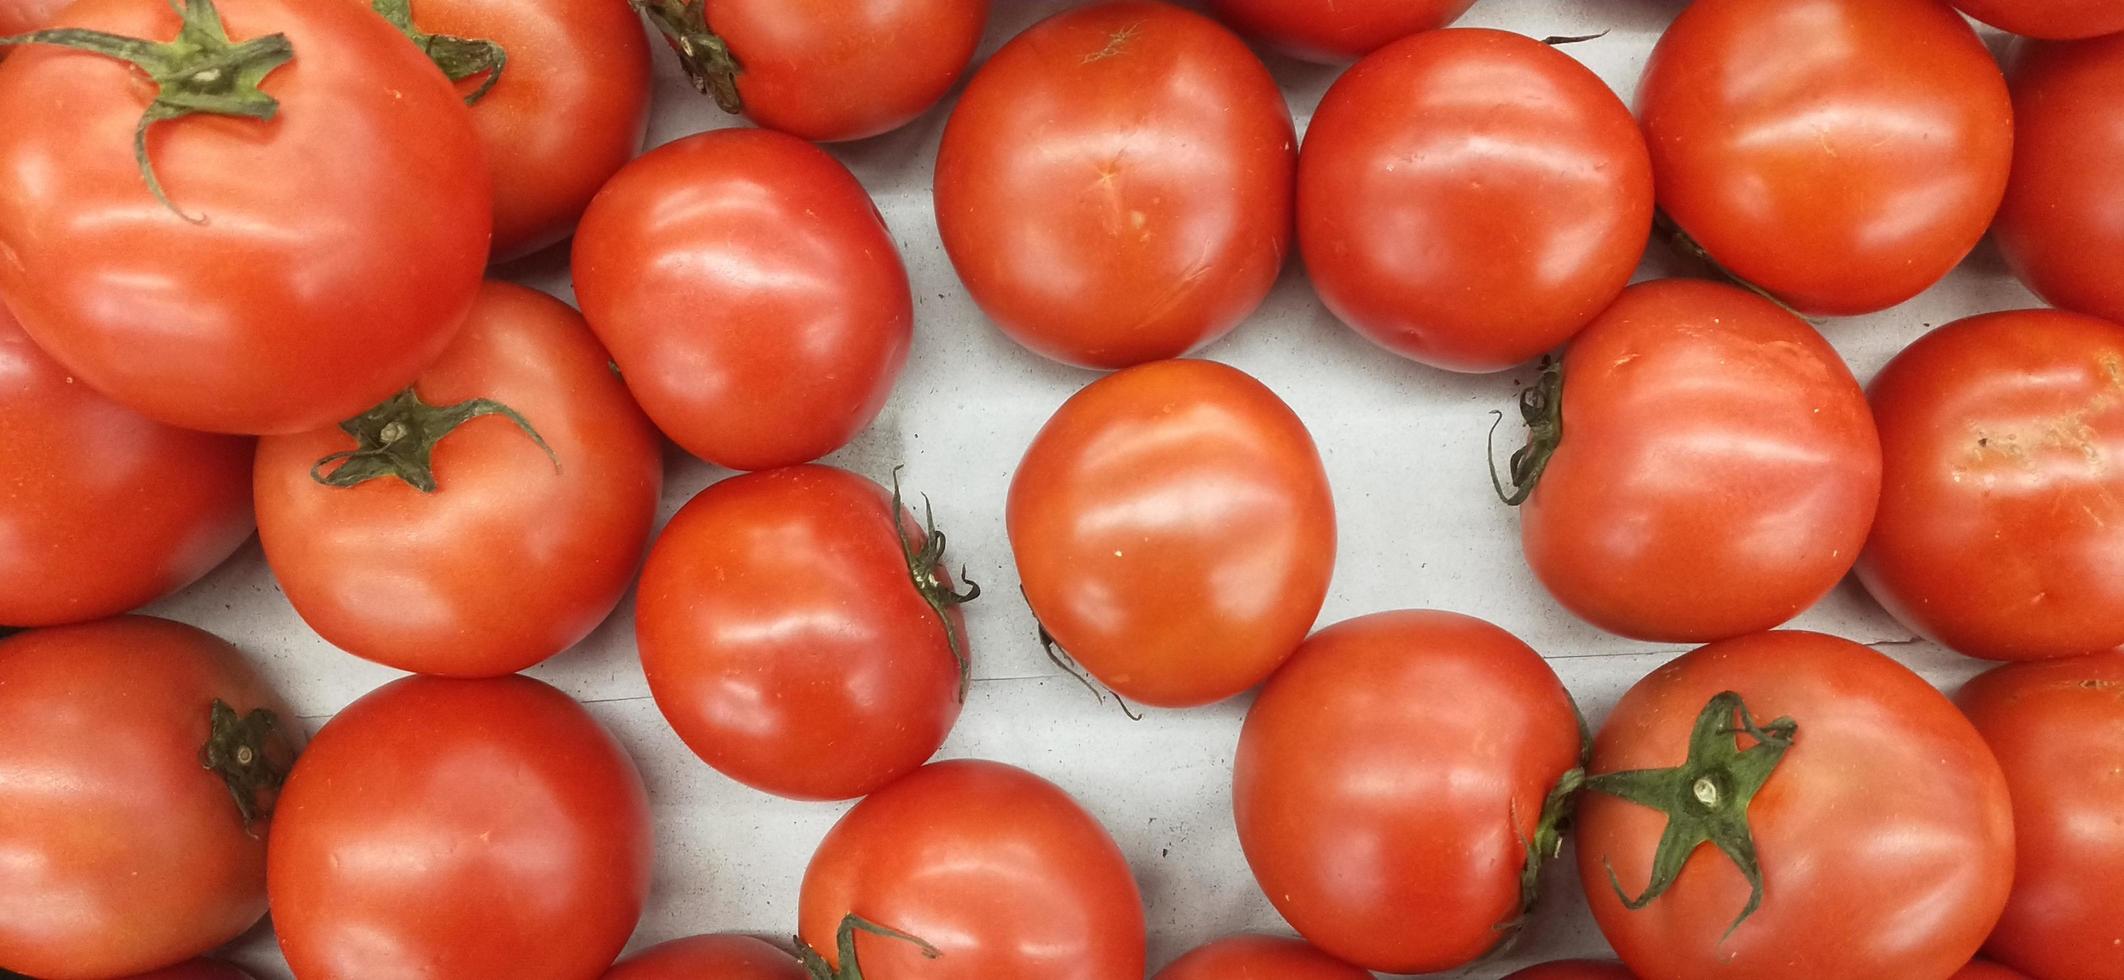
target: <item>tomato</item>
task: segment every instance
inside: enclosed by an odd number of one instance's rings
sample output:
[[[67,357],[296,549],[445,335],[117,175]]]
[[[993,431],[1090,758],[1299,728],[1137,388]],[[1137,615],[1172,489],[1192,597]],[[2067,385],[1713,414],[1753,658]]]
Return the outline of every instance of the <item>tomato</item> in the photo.
[[[1199,947],[1160,971],[1152,980],[1373,980],[1370,973],[1332,958],[1299,940],[1257,935],[1234,935]]]
[[[1631,687],[1610,715],[1594,743],[1587,793],[1579,801],[1576,835],[1580,874],[1597,923],[1626,965],[1644,980],[1809,978],[1813,980],[1944,980],[1968,962],[2003,908],[2013,873],[2014,832],[2006,781],[1979,734],[1944,695],[1889,657],[1839,638],[1807,632],[1771,632],[1715,643],[1671,661]]]
[[[905,363],[912,334],[912,300],[908,279],[888,229],[860,183],[833,157],[793,137],[761,130],[718,130],[677,140],[629,164],[600,192],[583,219],[573,246],[574,282],[581,307],[645,411],[667,435],[693,454],[720,466],[755,471],[808,461],[842,446],[878,414]]]
[[[1526,968],[1510,975],[1505,980],[1636,980],[1635,976],[1617,962],[1606,960],[1580,960],[1557,961]]]
[[[705,762],[749,786],[786,797],[821,800],[861,797],[920,767],[936,752],[958,717],[967,677],[964,618],[957,606],[979,593],[958,594],[941,562],[944,537],[918,522],[878,485],[853,473],[822,466],[802,466],[734,477],[702,490],[666,526],[645,568],[637,600],[636,636],[651,693],[678,734]]]
[[[2023,974],[2000,965],[1983,961],[1974,961],[1955,974],[1949,980],[2031,980]]]
[[[2030,310],[1973,317],[1939,328],[1906,348],[1874,380],[1870,392],[1885,455],[1881,509],[1856,571],[1870,592],[1903,623],[1965,654],[1996,660],[2020,660],[2098,652],[2124,645],[2124,583],[2112,572],[2124,541],[2124,473],[2110,461],[2124,454],[2124,326],[2056,311]]]
[[[1313,635],[1265,686],[1245,720],[1234,766],[1234,808],[1240,842],[1260,887],[1298,932],[1322,951],[1368,969],[1391,973],[1443,971],[1473,961],[1511,937],[1533,900],[1541,862],[1555,855],[1582,752],[1582,726],[1571,696],[1541,657],[1511,634],[1476,618],[1438,611],[1403,611],[1364,616]]]
[[[2117,204],[2124,196],[2124,106],[2115,96],[2124,86],[2124,33],[2114,37],[2075,43],[2025,45],[2012,74],[2017,128],[2014,169],[1996,225],[1997,242],[2011,267],[2023,282],[2051,304],[2124,322],[2124,217]],[[2124,3],[2114,7],[2124,15]]]
[[[996,762],[958,760],[933,764],[869,796],[849,811],[822,841],[804,876],[800,898],[800,938],[838,969],[837,938],[853,915],[901,936],[857,932],[852,936],[863,979],[878,980],[1137,980],[1145,974],[1145,923],[1140,897],[1127,861],[1106,831],[1061,789],[1029,772]]]
[[[1361,58],[1403,37],[1444,27],[1463,15],[1475,0],[1335,0],[1324,5],[1313,0],[1209,0],[1215,14],[1242,31],[1262,38],[1282,51],[1306,60],[1333,63]]]
[[[1960,704],[1996,754],[2010,788],[2018,847],[2012,895],[1985,948],[1990,956],[2036,976],[2096,980],[2124,977],[2124,898],[2111,885],[2124,871],[2124,781],[2118,778],[2119,759],[2124,757],[2124,652],[2107,652],[2085,657],[1999,667],[1973,680],[1957,695]]]
[[[254,434],[299,432],[351,417],[403,388],[447,343],[471,306],[488,253],[491,194],[478,138],[459,97],[423,56],[380,19],[348,2],[220,0],[187,4],[194,21],[187,43],[148,46],[136,56],[173,72],[163,100],[148,106],[148,78],[120,60],[46,45],[23,46],[0,65],[0,185],[21,190],[0,196],[0,294],[30,335],[80,380],[150,418],[186,428]],[[83,0],[64,11],[58,25],[161,41],[178,36],[181,16],[164,0]],[[134,134],[143,116],[198,102],[272,117],[271,123],[203,114],[153,123],[144,164],[134,156]],[[217,6],[235,46],[211,27]],[[268,37],[284,34],[289,56]]]
[[[662,943],[628,957],[603,975],[604,980],[810,980],[810,976],[794,956],[762,940],[744,935],[702,935]]]
[[[1289,246],[1296,142],[1289,112],[1274,78],[1240,39],[1205,16],[1154,0],[1118,0],[1066,11],[1038,23],[1005,45],[975,74],[950,116],[934,168],[934,201],[942,243],[970,295],[1007,335],[1037,352],[1065,363],[1108,370],[1179,355],[1226,334],[1256,309],[1277,279]]]
[[[1686,7],[1658,43],[1646,67],[1637,103],[1653,162],[1659,206],[1716,264],[1807,315],[1850,315],[1882,310],[1913,297],[1945,276],[1981,239],[2001,201],[2012,159],[2012,105],[1999,68],[1970,25],[1939,0],[1699,0]]]
[[[1316,448],[1303,423],[1272,391],[1237,369],[1209,361],[1183,360],[1147,364],[1103,378],[1070,397],[1038,433],[1011,480],[1006,524],[1027,600],[1052,638],[1087,670],[1123,697],[1163,707],[1186,707],[1223,700],[1258,684],[1292,653],[1318,616],[1334,566],[1336,528],[1332,495]]]
[[[248,930],[266,910],[266,836],[279,783],[302,743],[302,725],[240,653],[211,634],[167,620],[127,617],[20,633],[0,643],[0,838],[0,968],[51,980],[96,980],[160,968],[218,947]]]
[[[56,18],[58,13],[73,0],[0,0],[0,37],[13,36],[49,26]],[[0,59],[5,57],[7,48],[0,48]]]
[[[1307,131],[1298,178],[1299,242],[1312,282],[1329,309],[1374,343],[1429,365],[1460,371],[1500,371],[1552,349],[1583,327],[1627,286],[1644,252],[1652,221],[1653,185],[1648,153],[1629,111],[1596,75],[1552,46],[1503,31],[1459,29],[1422,33],[1390,45],[1353,66],[1327,91]]]
[[[2070,40],[2092,38],[2124,31],[2124,8],[2110,0],[1954,0],[1955,6],[1971,16],[1999,29],[2030,37],[2058,40]]]
[[[13,477],[0,483],[0,624],[38,626],[83,621],[124,612],[194,582],[227,558],[252,532],[249,481],[250,443],[244,439],[178,430],[141,417],[81,385],[29,341],[0,308],[0,451]]]
[[[520,286],[489,282],[454,345],[403,395],[340,427],[262,440],[257,454],[256,487],[261,543],[281,589],[309,625],[330,642],[373,661],[410,671],[456,676],[493,676],[519,671],[580,641],[609,614],[633,580],[661,495],[662,442],[608,366],[608,357],[577,314],[559,301]]]
[[[201,959],[135,976],[130,980],[254,980],[250,974],[232,965],[218,961]]]

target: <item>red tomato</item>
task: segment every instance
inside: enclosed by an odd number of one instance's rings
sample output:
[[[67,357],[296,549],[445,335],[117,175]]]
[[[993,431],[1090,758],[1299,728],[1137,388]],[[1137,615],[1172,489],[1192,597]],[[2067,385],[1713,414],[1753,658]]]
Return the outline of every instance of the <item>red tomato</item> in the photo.
[[[1576,835],[1580,872],[1595,919],[1626,965],[1644,980],[1784,980],[1944,980],[1969,961],[2005,903],[2013,872],[2014,832],[2006,781],[1979,734],[1945,697],[1909,669],[1870,649],[1820,633],[1770,632],[1716,643],[1682,656],[1635,684],[1614,709],[1595,741],[1587,793],[1579,800]],[[1742,859],[1760,868],[1755,875],[1742,872]]]
[[[2012,160],[2012,105],[1998,65],[1967,22],[1939,0],[1699,0],[1686,7],[1656,45],[1637,96],[1663,211],[1724,269],[1806,314],[1847,315],[1881,310],[1913,297],[1945,276],[1981,239],[1998,207]]]
[[[151,191],[133,148],[149,89],[142,71],[113,58],[42,45],[24,47],[0,64],[0,183],[21,192],[0,195],[0,291],[30,336],[83,381],[140,413],[170,424],[220,432],[287,433],[331,424],[371,407],[403,387],[445,347],[473,300],[488,253],[491,193],[477,136],[458,96],[423,57],[383,21],[351,4],[276,0],[222,0],[188,4],[201,21],[218,5],[239,56],[203,26],[193,30],[199,40],[141,56],[238,72],[227,92],[188,95],[176,77],[166,85],[179,102],[200,99],[272,116],[272,122],[198,115],[156,123],[145,146],[168,203]],[[160,41],[178,36],[181,17],[165,0],[83,0],[62,13],[59,24]],[[283,35],[294,60],[270,69],[255,89],[241,81],[280,59],[267,35]]]
[[[13,477],[0,481],[0,624],[39,626],[90,620],[124,612],[194,582],[228,557],[250,535],[249,440],[179,430],[148,420],[86,388],[33,345],[0,308],[0,452]]]
[[[522,286],[489,282],[454,345],[405,394],[340,427],[262,440],[257,455],[256,490],[261,542],[280,587],[306,622],[327,640],[365,658],[404,670],[453,676],[496,676],[524,669],[580,641],[611,612],[631,582],[650,532],[661,494],[662,445],[580,317],[564,304]]]
[[[2058,40],[2085,39],[2124,31],[2124,7],[2111,0],[1954,0],[1955,5],[1970,16],[2005,31],[2031,37]]]
[[[305,979],[445,976],[454,980],[576,980],[597,976],[613,962],[635,927],[648,894],[652,864],[650,814],[643,784],[625,750],[579,705],[552,688],[526,677],[473,680],[409,677],[384,686],[349,705],[324,727],[286,784],[272,837],[268,875],[274,926],[292,972]]]
[[[135,976],[130,980],[254,980],[250,974],[232,965],[212,960],[200,959]]]
[[[1554,348],[1582,328],[1627,286],[1644,252],[1652,221],[1653,187],[1649,157],[1630,112],[1596,75],[1550,45],[1499,30],[1428,31],[1391,45],[1350,68],[1326,93],[1307,131],[1298,180],[1299,241],[1311,280],[1330,310],[1376,344],[1429,365],[1460,371],[1500,371]]]
[[[1315,445],[1303,424],[1275,394],[1242,371],[1209,361],[1185,360],[1147,364],[1098,380],[1067,400],[1036,436],[1011,480],[1006,523],[1027,600],[1052,638],[1092,674],[1123,697],[1166,708],[1221,701],[1258,684],[1290,656],[1318,616],[1334,566],[1336,528],[1330,488]]]
[[[1268,682],[1246,718],[1234,767],[1234,806],[1240,842],[1261,889],[1299,933],[1324,952],[1371,970],[1393,973],[1439,972],[1473,961],[1511,937],[1533,900],[1541,862],[1555,854],[1582,753],[1582,725],[1569,693],[1541,657],[1511,634],[1475,618],[1436,611],[1403,611],[1360,617],[1320,631]]]
[[[1949,980],[2031,980],[2026,975],[2003,966],[1983,961],[1974,961],[1955,974]]]
[[[811,980],[810,976],[792,955],[760,939],[741,935],[703,935],[665,942],[628,957],[603,975],[603,980]]]
[[[680,139],[629,164],[601,191],[584,218],[573,245],[574,281],[581,307],[649,417],[684,449],[716,465],[751,471],[804,462],[837,449],[877,416],[906,360],[914,315],[908,280],[889,232],[860,183],[831,156],[793,137],[761,130],[719,130]]]
[[[1000,763],[960,760],[933,764],[873,794],[854,807],[823,840],[805,873],[800,898],[800,938],[839,969],[835,938],[851,914],[904,933],[913,939],[858,933],[854,938],[862,978],[875,980],[1137,980],[1145,973],[1145,924],[1139,893],[1125,858],[1106,831],[1066,793],[1037,775]]]
[[[72,0],[0,0],[0,37],[13,36],[49,26],[56,18],[58,14]],[[4,58],[9,49],[0,47],[0,58]]]
[[[957,594],[940,561],[943,536],[914,521],[893,496],[863,477],[830,467],[803,466],[733,477],[701,491],[665,527],[644,570],[637,601],[636,638],[651,691],[673,728],[701,758],[733,779],[781,796],[815,801],[864,796],[921,766],[936,752],[959,715],[965,680],[965,624],[957,605],[979,593]]]
[[[1062,12],[1034,26],[1004,46],[976,74],[953,111],[936,160],[933,195],[943,245],[972,297],[1007,335],[1043,355],[1078,366],[1112,369],[1182,354],[1229,332],[1259,305],[1279,275],[1289,243],[1296,143],[1290,116],[1275,80],[1241,40],[1203,15],[1151,0],[1119,0]]]
[[[1538,965],[1521,970],[1510,975],[1506,980],[1637,980],[1633,974],[1617,962],[1602,960],[1567,960]]]
[[[1857,570],[1869,591],[1903,623],[1965,654],[1997,660],[2020,660],[2098,652],[2124,645],[2124,582],[2115,574],[2117,554],[2124,553],[2124,474],[2109,461],[2124,456],[2124,326],[2056,311],[2032,310],[1977,316],[1941,327],[1912,344],[1878,375],[1869,390],[1884,449],[1884,488],[1878,517]]]
[[[1525,499],[1520,536],[1530,567],[1561,604],[1600,628],[1639,639],[1689,643],[1724,638],[1781,625],[1828,593],[1852,566],[1872,521],[1881,483],[1880,444],[1861,389],[1838,354],[1808,324],[1743,289],[1697,280],[1673,279],[1634,285],[1571,344],[1559,368],[1521,396],[1531,430],[1529,448],[1514,458],[1513,477]]]
[[[1202,946],[1175,961],[1155,975],[1154,980],[1372,980],[1371,973],[1329,957],[1300,940],[1257,935],[1235,935]]]
[[[0,643],[0,847],[0,968],[51,980],[96,980],[154,969],[214,949],[246,931],[266,912],[266,835],[277,788],[302,741],[302,725],[239,652],[211,634],[167,620],[128,617],[22,633]]]
[[[2124,165],[2124,101],[2116,97],[2124,88],[2124,33],[2114,37],[2076,43],[2025,45],[2014,70],[2016,141],[2014,170],[1996,225],[1996,238],[2008,262],[2022,281],[2051,304],[2124,322],[2124,207]],[[2124,2],[2112,6],[2124,16]]]
[[[1447,26],[1466,12],[1475,0],[1331,0],[1324,5],[1316,0],[1210,0],[1215,14],[1240,30],[1262,38],[1278,48],[1297,57],[1320,62],[1333,63],[1357,59],[1406,36]]]
[[[2124,780],[2119,780],[2119,759],[2124,759],[2124,653],[2110,652],[2090,656],[1997,668],[1975,679],[1960,691],[1958,701],[1996,754],[2011,791],[2018,849],[2012,895],[1986,946],[1987,954],[2038,977],[2096,980],[2124,977],[2124,898],[2113,885],[2124,872]]]

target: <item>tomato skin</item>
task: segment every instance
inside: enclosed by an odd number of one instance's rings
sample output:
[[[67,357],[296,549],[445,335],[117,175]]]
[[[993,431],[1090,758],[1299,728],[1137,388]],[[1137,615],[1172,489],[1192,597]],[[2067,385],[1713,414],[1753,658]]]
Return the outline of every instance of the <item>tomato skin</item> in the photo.
[[[1125,858],[1103,827],[1058,787],[1024,770],[992,761],[958,760],[932,764],[860,801],[825,837],[806,871],[800,895],[800,938],[838,967],[833,940],[843,917],[852,913],[932,942],[943,955],[931,961],[906,942],[859,933],[857,951],[865,980],[1136,980],[1145,974],[1145,927],[1140,895]]]
[[[1262,38],[1276,48],[1297,58],[1331,64],[1358,59],[1407,36],[1447,26],[1466,12],[1475,0],[1340,0],[1325,7],[1310,0],[1211,0],[1210,6],[1217,16],[1246,34]]]
[[[899,534],[904,531],[918,552],[925,541],[922,529],[878,484],[843,470],[813,465],[742,475],[711,485],[680,510],[663,531],[645,568],[638,594],[636,635],[649,686],[665,716],[697,755],[728,776],[769,793],[806,800],[849,799],[865,795],[920,767],[940,746],[960,714],[960,668],[944,623],[913,585]],[[947,607],[956,635],[965,636],[963,613]]]
[[[142,616],[23,632],[0,642],[0,809],[0,852],[11,856],[0,868],[0,968],[51,980],[96,980],[150,970],[206,952],[243,934],[266,912],[266,820],[262,816],[251,836],[225,779],[202,765],[202,749],[213,731],[211,706],[218,699],[245,716],[257,708],[273,712],[277,724],[263,743],[266,759],[284,769],[302,744],[301,723],[237,650],[211,634],[174,622]]]
[[[1152,980],[1372,980],[1370,973],[1321,953],[1301,940],[1259,935],[1233,935],[1199,947],[1169,965],[1154,976]]]
[[[650,814],[643,784],[625,750],[581,706],[550,686],[519,676],[468,681],[416,676],[389,683],[347,706],[321,730],[284,788],[270,844],[268,879],[274,925],[291,970],[304,979],[448,976],[456,980],[576,980],[600,975],[623,949],[646,903],[652,866]]]
[[[1635,976],[1620,964],[1610,960],[1580,960],[1557,961],[1526,968],[1508,976],[1505,980],[1636,980]]]
[[[2001,71],[1972,28],[1940,0],[1700,0],[1685,7],[1654,49],[1638,91],[1638,107],[1653,161],[1660,207],[1724,268],[1808,315],[1851,315],[1881,310],[1905,301],[1943,278],[1983,237],[2003,195],[2012,159],[2012,107]],[[1764,37],[1789,39],[1766,47]]]
[[[630,956],[604,974],[603,980],[791,980],[809,980],[809,976],[791,954],[752,936],[720,934],[695,936],[663,943]]]
[[[2017,276],[2052,305],[2124,322],[2124,267],[2116,258],[2124,252],[2124,212],[2114,203],[2124,199],[2124,170],[2116,165],[2124,156],[2124,108],[2114,96],[2124,85],[2124,35],[2073,43],[2022,45],[2011,77],[2015,96],[2016,128],[2015,164],[1995,230],[2000,249]]]
[[[1288,108],[1274,78],[1240,39],[1207,17],[1156,0],[1118,0],[1065,11],[1035,25],[1004,46],[979,69],[952,111],[935,164],[934,200],[943,245],[972,297],[1008,336],[1040,354],[1073,365],[1109,370],[1180,355],[1228,333],[1260,305],[1282,268],[1291,232],[1296,140]]]
[[[320,460],[358,445],[336,427],[260,441],[255,472],[261,543],[277,581],[303,619],[328,641],[367,659],[408,671],[463,677],[498,676],[524,669],[580,641],[616,607],[640,562],[661,495],[662,442],[608,366],[608,358],[580,317],[559,301],[518,285],[490,281],[458,339],[413,386],[425,402],[438,407],[478,398],[491,398],[523,414],[555,453],[552,458],[505,417],[485,416],[443,437],[434,453],[437,490],[425,494],[404,480],[389,476],[349,487],[323,486],[311,475]]]
[[[742,67],[736,82],[746,115],[760,125],[809,140],[830,142],[863,139],[899,128],[938,103],[966,71],[980,40],[988,18],[989,0],[706,0],[707,23],[728,45]]]
[[[267,76],[261,88],[281,102],[273,122],[197,115],[156,125],[150,143],[154,167],[175,206],[206,223],[193,225],[152,197],[133,156],[133,132],[145,106],[139,70],[111,58],[45,46],[24,47],[0,64],[0,186],[35,189],[0,199],[0,294],[36,342],[87,384],[147,416],[183,428],[251,434],[298,432],[334,423],[377,404],[404,386],[443,349],[471,306],[488,253],[492,193],[477,135],[458,96],[429,62],[381,19],[351,4],[271,0],[219,0],[219,8],[234,39],[284,32],[296,58]],[[179,16],[161,0],[85,0],[66,9],[58,23],[162,41],[178,34]],[[260,178],[301,173],[300,181]]]
[[[1011,482],[1005,519],[1026,598],[1050,634],[1080,665],[1124,698],[1164,707],[1188,707],[1223,700],[1260,683],[1293,652],[1318,615],[1333,569],[1337,537],[1332,496],[1318,452],[1304,425],[1272,391],[1239,370],[1210,361],[1180,360],[1145,364],[1098,380],[1067,400],[1032,441]]]
[[[1372,342],[1429,365],[1460,371],[1498,371],[1531,359],[1568,339],[1617,297],[1640,262],[1652,224],[1653,189],[1650,159],[1631,113],[1595,74],[1552,46],[1502,30],[1448,29],[1407,37],[1362,60],[1331,86],[1308,127],[1298,177],[1299,242],[1312,282],[1329,309]],[[1412,233],[1427,239],[1423,248],[1407,247]],[[1510,95],[1469,98],[1469,90]]]
[[[1581,732],[1572,699],[1542,658],[1513,635],[1473,617],[1439,611],[1400,611],[1360,617],[1315,633],[1265,686],[1244,722],[1234,769],[1234,808],[1240,841],[1260,887],[1298,932],[1325,953],[1388,974],[1442,971],[1475,960],[1498,945],[1522,911],[1521,874],[1549,792],[1580,760]],[[1387,873],[1383,869],[1421,869],[1420,873]]]
[[[2005,31],[2028,37],[2055,40],[2072,40],[2092,38],[2124,31],[2124,9],[2108,0],[1954,0],[1955,6],[1972,17]]]
[[[0,36],[12,36],[49,26],[56,18],[58,14],[71,0],[0,0]],[[5,58],[7,49],[0,49],[0,58]]]
[[[729,129],[697,134],[656,149],[625,167],[594,200],[575,237],[573,270],[578,301],[644,410],[680,447],[716,465],[750,471],[803,463],[837,449],[876,417],[904,366],[912,336],[913,307],[908,279],[889,231],[860,183],[834,158],[794,137],[764,130]]]
[[[2031,978],[2015,970],[1993,963],[1982,961],[1974,961],[1953,976],[1950,980],[2031,980]]]
[[[254,980],[250,974],[235,966],[215,960],[200,959],[135,976],[130,980]]]

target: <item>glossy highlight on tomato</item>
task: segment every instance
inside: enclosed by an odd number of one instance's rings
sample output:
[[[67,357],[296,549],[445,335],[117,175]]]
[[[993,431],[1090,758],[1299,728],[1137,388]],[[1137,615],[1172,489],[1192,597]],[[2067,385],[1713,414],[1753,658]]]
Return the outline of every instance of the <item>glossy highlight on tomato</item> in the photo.
[[[1235,935],[1209,943],[1188,953],[1156,974],[1152,980],[1373,980],[1370,973],[1320,952],[1301,940],[1259,935]]]
[[[1994,231],[2000,250],[2017,276],[2042,298],[2055,305],[2124,323],[2124,207],[2124,166],[2124,103],[2115,94],[2124,88],[2124,32],[2115,36],[2072,43],[2024,43],[2017,51],[2011,75],[2016,121],[2015,164]],[[2124,31],[2124,4],[2118,4],[2119,28]]]
[[[602,980],[813,980],[793,955],[753,936],[723,934],[695,936],[661,943],[625,958],[604,974]]]
[[[1279,50],[1306,60],[1331,63],[1355,60],[1404,37],[1447,26],[1467,11],[1475,0],[1335,0],[1325,5],[1314,0],[1211,0],[1210,6],[1216,15],[1246,34],[1263,39]]]

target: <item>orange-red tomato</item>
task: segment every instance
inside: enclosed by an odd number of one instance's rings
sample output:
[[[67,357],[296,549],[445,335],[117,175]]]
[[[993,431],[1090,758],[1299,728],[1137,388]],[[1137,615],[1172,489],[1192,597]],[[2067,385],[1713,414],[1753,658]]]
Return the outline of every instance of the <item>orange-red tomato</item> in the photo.
[[[793,955],[751,935],[700,935],[669,941],[627,957],[604,974],[602,980],[812,980]]]
[[[2019,278],[2049,303],[2124,323],[2124,205],[2124,112],[2124,35],[2080,42],[2024,45],[2013,71],[2016,136],[2014,169],[1995,229],[2000,249]],[[2124,2],[2112,6],[2124,18]]]
[[[1636,980],[1634,974],[1617,962],[1610,960],[1570,960],[1547,963],[1526,968],[1510,975],[1506,980]]]
[[[1234,935],[1199,947],[1162,969],[1152,980],[1373,980],[1370,973],[1322,953],[1300,940],[1258,935]]]
[[[0,37],[13,36],[49,26],[60,12],[72,0],[0,0]],[[0,48],[0,57],[4,57],[9,48]]]
[[[2068,40],[2090,38],[2124,31],[2124,7],[2111,0],[1954,0],[1955,5],[1970,16],[2005,31],[2030,37],[2057,40]]]
[[[1012,338],[1049,358],[1107,370],[1180,355],[1229,332],[1260,304],[1280,273],[1290,239],[1296,141],[1288,109],[1273,77],[1241,40],[1205,16],[1154,0],[1119,0],[1066,11],[1041,22],[1008,43],[979,70],[954,109],[935,163],[934,200],[942,242],[972,298]]]
[[[1240,30],[1263,39],[1287,53],[1309,60],[1332,63],[1357,59],[1406,36],[1446,26],[1466,12],[1475,0],[1332,0],[1324,4],[1316,0],[1210,0],[1214,13]]]
[[[1950,980],[2032,980],[2024,974],[2004,966],[1984,961],[1974,961],[1953,976]]]
[[[250,974],[232,965],[214,960],[200,959],[131,977],[130,980],[254,980]]]

